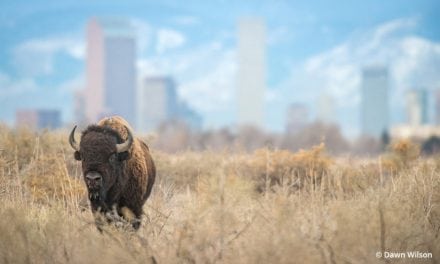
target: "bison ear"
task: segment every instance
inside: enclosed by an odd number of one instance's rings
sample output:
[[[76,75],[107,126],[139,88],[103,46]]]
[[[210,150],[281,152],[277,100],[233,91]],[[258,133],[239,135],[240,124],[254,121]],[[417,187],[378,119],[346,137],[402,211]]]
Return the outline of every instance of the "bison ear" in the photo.
[[[82,160],[81,159],[81,156],[79,151],[75,151],[74,154],[74,158],[78,161]]]
[[[128,159],[129,155],[128,151],[125,151],[117,154],[118,156],[119,161],[123,161],[127,159]]]

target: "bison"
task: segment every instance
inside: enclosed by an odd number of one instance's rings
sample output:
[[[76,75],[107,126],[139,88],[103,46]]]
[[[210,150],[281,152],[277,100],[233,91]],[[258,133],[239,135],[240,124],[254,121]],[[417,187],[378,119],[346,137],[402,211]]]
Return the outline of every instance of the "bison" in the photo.
[[[75,126],[72,130],[69,137],[69,143],[75,151],[74,156],[76,160],[81,161],[84,180],[88,191],[88,196],[97,227],[101,231],[102,220],[106,219],[108,223],[114,221],[115,217],[126,219],[136,231],[140,226],[140,220],[143,212],[142,208],[150,194],[155,180],[156,169],[148,147],[144,142],[133,136],[130,126],[122,117],[116,116],[100,120],[97,124],[88,126],[82,133],[80,143],[75,142]]]

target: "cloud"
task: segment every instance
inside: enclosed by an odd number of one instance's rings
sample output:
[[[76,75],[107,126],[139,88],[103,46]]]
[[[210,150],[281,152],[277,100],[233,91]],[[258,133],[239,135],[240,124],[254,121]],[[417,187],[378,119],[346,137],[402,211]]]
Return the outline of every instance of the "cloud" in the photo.
[[[177,48],[182,46],[186,41],[186,40],[185,36],[181,33],[173,29],[159,29],[157,33],[157,37],[156,52],[160,54],[164,53],[167,50]]]
[[[33,79],[26,78],[18,80],[12,80],[11,77],[4,73],[0,72],[0,100],[4,101],[24,95],[24,94],[33,92],[37,90],[37,86]]]
[[[13,125],[14,118],[16,110],[22,108],[53,109],[57,109],[61,111],[64,120],[71,120],[72,116],[72,96],[74,92],[84,87],[84,76],[79,74],[72,78],[50,87],[40,86],[34,79],[30,78],[15,79],[0,71],[0,105],[2,105],[2,110],[0,113],[0,120],[5,121],[11,125]]]
[[[182,81],[178,88],[179,96],[198,112],[203,114],[205,127],[212,128],[216,128],[233,124],[236,110],[235,105],[236,71],[237,65],[236,53],[235,49],[221,47],[213,48],[216,44],[198,48],[202,55],[200,58],[195,51],[186,58],[184,64],[187,64],[184,71],[177,75]]]
[[[83,60],[85,55],[85,47],[83,39],[79,38],[62,36],[51,36],[51,37],[27,40],[17,45],[12,52],[14,65],[22,75],[27,76],[50,75],[54,70],[54,59],[57,53],[62,52],[77,60]]]
[[[422,87],[430,89],[440,89],[440,77],[438,73],[440,72],[440,43],[436,43],[416,36],[410,36],[403,39],[396,48],[401,54],[401,56],[396,57],[393,61],[391,69],[392,73],[395,77],[396,86],[399,88],[407,88],[411,87],[413,88]]]
[[[287,26],[280,26],[274,29],[269,28],[268,31],[268,33],[267,42],[269,46],[273,46],[281,43],[286,42],[292,38],[292,32],[290,32]]]
[[[176,80],[177,86],[177,90],[179,97],[189,104],[195,110],[204,116],[208,126],[212,126],[216,127],[231,123],[234,115],[234,109],[230,107],[233,104],[235,96],[235,85],[236,57],[234,48],[226,47],[219,41],[214,41],[175,53],[169,53],[141,59],[137,62],[138,72],[141,77],[156,75],[162,75],[171,76]]]
[[[175,23],[179,24],[177,25],[187,26],[191,26],[196,25],[200,23],[200,19],[198,17],[186,15],[184,16],[178,16],[173,19]]]
[[[18,107],[27,107],[26,97],[35,93],[38,89],[38,87],[34,80],[27,78],[20,79],[14,80],[9,76],[6,73],[0,72],[0,104],[2,107],[0,113],[0,120],[6,122],[10,125],[12,125],[14,120],[15,112]]]
[[[81,73],[72,78],[64,81],[57,86],[57,89],[60,93],[70,95],[74,94],[75,92],[79,90],[83,90],[85,87],[85,82],[84,78],[85,76]]]
[[[138,53],[140,56],[145,55],[152,42],[153,30],[151,25],[143,20],[139,19],[131,19],[131,23],[134,28],[136,32],[136,39],[137,43]]]
[[[315,55],[296,65],[292,70],[291,76],[281,84],[280,90],[292,89],[302,91],[296,99],[315,105],[314,98],[324,93],[331,94],[334,98],[338,107],[338,118],[344,127],[358,133],[351,127],[358,125],[360,96],[361,69],[367,65],[380,64],[389,67],[391,85],[390,90],[391,105],[394,110],[392,117],[394,121],[403,120],[404,95],[405,91],[410,88],[424,87],[432,89],[440,88],[440,43],[431,41],[416,35],[413,32],[417,25],[417,18],[404,18],[387,22],[363,33],[357,32],[344,42],[331,49]]]
[[[195,108],[205,113],[223,111],[229,110],[232,103],[233,103],[235,96],[236,63],[235,51],[231,49],[226,50],[222,50],[218,59],[214,64],[210,65],[210,69],[204,74],[187,82],[183,83],[180,88],[180,93],[182,97],[188,101],[190,101]]]

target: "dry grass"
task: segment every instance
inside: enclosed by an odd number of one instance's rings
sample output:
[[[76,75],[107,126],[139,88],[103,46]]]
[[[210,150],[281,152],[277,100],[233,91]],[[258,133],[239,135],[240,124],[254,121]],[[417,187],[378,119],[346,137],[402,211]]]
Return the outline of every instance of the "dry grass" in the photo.
[[[108,226],[101,235],[96,229],[90,211],[81,207],[84,189],[79,170],[66,141],[66,133],[44,133],[39,135],[23,130],[14,132],[2,126],[0,133],[0,200],[0,263],[149,263],[153,257],[159,263],[377,263],[384,261],[375,257],[377,251],[405,252],[409,251],[432,252],[435,259],[422,260],[400,259],[399,263],[436,262],[440,257],[440,177],[438,161],[418,158],[417,149],[408,142],[394,145],[384,157],[368,160],[328,157],[323,146],[294,153],[286,151],[262,149],[251,154],[241,153],[188,152],[177,154],[153,153],[158,169],[158,180],[151,197],[145,205],[145,214],[141,229],[135,233],[125,229]]]

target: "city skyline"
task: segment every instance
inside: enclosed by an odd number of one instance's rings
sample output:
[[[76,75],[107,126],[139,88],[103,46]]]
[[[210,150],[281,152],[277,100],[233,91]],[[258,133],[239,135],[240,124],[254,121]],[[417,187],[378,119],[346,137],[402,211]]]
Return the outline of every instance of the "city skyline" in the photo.
[[[49,129],[56,129],[61,127],[62,123],[60,118],[61,114],[59,110],[53,109],[17,109],[15,118],[16,122],[15,126],[18,128],[21,127],[26,127],[34,130]]]
[[[95,16],[112,16],[128,18],[132,21],[138,37],[136,71],[151,75],[163,75],[172,76],[178,85],[176,89],[180,97],[188,103],[189,107],[202,114],[206,128],[216,128],[235,125],[236,119],[234,107],[237,103],[235,88],[237,65],[237,23],[241,17],[259,17],[265,20],[267,25],[267,90],[264,101],[267,110],[265,126],[271,131],[283,131],[285,124],[285,114],[289,105],[294,102],[304,103],[309,109],[311,119],[317,119],[316,99],[322,94],[328,94],[334,99],[334,117],[346,136],[357,136],[360,131],[360,100],[361,70],[364,65],[372,63],[387,63],[390,73],[390,122],[394,124],[406,122],[406,92],[409,87],[422,86],[434,92],[439,87],[440,53],[438,18],[439,4],[435,1],[384,3],[377,1],[362,4],[363,8],[375,10],[375,16],[359,13],[359,4],[344,3],[328,12],[325,2],[314,3],[282,1],[274,3],[258,1],[252,4],[240,2],[220,6],[220,2],[205,3],[193,1],[188,5],[168,0],[161,4],[145,3],[130,1],[122,6],[114,2],[92,5],[85,2],[68,1],[55,4],[45,1],[33,4],[18,1],[15,5],[3,5],[0,12],[3,18],[0,22],[1,33],[0,54],[4,59],[0,63],[0,103],[2,107],[0,119],[12,125],[16,109],[25,107],[36,108],[58,108],[63,112],[63,122],[70,122],[73,118],[74,93],[85,86],[85,30],[88,19]]]

